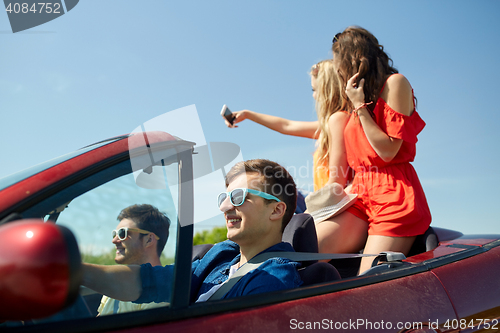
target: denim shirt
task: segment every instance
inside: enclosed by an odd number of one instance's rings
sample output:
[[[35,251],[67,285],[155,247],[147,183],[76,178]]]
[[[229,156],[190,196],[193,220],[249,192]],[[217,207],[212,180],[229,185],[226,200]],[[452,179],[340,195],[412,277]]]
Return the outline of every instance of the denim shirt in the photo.
[[[228,298],[298,287],[303,284],[297,270],[300,264],[285,258],[272,258],[267,260],[257,268],[244,275],[228,292],[223,298]],[[203,258],[192,262],[191,302],[195,302],[201,294],[205,293],[215,285],[220,284],[227,280],[230,267],[240,261],[239,245],[228,240],[215,245],[207,252]],[[133,303],[166,302],[170,301],[173,276],[173,265],[163,267],[159,266],[154,267],[149,264],[142,264],[140,272],[142,287],[142,295]],[[261,252],[288,251],[294,251],[292,246],[288,243],[281,242]]]

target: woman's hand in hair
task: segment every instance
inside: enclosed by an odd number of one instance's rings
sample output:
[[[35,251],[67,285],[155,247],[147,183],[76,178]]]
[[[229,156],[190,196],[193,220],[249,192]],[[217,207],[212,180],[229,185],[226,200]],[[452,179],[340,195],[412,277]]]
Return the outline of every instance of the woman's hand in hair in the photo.
[[[357,73],[351,77],[347,82],[346,89],[345,91],[354,108],[355,108],[365,103],[365,97],[363,87],[365,81],[363,77],[359,82],[359,86],[356,82],[359,75],[359,73]]]

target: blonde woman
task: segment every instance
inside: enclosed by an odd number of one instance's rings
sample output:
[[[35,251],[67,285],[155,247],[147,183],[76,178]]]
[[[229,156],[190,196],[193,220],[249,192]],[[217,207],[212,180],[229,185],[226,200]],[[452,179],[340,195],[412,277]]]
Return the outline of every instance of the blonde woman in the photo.
[[[316,102],[317,121],[296,121],[247,110],[233,112],[234,118],[232,126],[226,119],[226,125],[231,128],[235,128],[237,124],[247,119],[283,134],[314,139],[317,139],[314,157],[314,191],[318,190],[328,184],[337,183],[344,187],[348,180],[348,168],[344,143],[344,129],[350,116],[345,112],[339,112],[342,103],[338,80],[333,67],[332,59],[322,61],[312,66],[310,73],[313,96]]]

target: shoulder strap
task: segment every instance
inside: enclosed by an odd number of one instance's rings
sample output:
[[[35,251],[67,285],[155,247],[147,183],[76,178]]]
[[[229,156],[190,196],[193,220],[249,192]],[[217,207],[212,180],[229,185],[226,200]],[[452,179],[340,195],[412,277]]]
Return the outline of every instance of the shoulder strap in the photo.
[[[210,297],[206,300],[217,300],[222,298],[241,278],[247,273],[259,267],[266,259],[256,262],[248,262],[238,269],[235,274],[234,274]],[[255,256],[252,260],[257,258],[259,256]]]
[[[377,254],[345,254],[321,253],[299,252],[265,252],[251,259],[253,260],[256,259],[264,261],[271,258],[278,257],[285,258],[289,259],[293,261],[311,261],[315,260],[336,259],[360,258],[363,257],[374,257],[379,255]]]
[[[219,300],[247,273],[257,268],[267,260],[275,257],[286,258],[295,261],[306,261],[330,259],[341,259],[380,256],[377,254],[342,254],[320,253],[296,252],[265,252],[254,257],[237,270],[237,272],[233,275],[209,298],[206,300]]]
[[[113,314],[117,314],[119,309],[119,302],[121,301],[114,299],[113,298],[114,303],[113,310]]]

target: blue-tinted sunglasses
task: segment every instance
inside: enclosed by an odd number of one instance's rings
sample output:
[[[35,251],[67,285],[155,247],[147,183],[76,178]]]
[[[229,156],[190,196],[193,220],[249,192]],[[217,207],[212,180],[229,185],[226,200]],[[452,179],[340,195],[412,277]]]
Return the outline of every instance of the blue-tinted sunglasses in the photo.
[[[231,204],[236,207],[240,206],[244,203],[248,193],[250,193],[261,197],[265,199],[272,200],[276,200],[274,201],[280,202],[281,200],[274,196],[267,193],[251,189],[245,188],[236,188],[229,192],[223,192],[218,195],[218,206],[219,208],[228,196]]]

